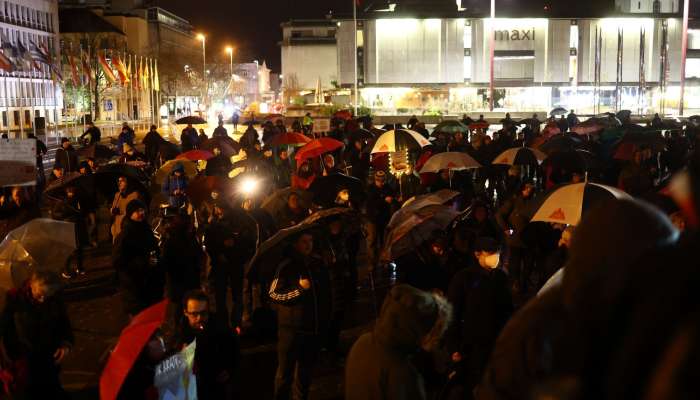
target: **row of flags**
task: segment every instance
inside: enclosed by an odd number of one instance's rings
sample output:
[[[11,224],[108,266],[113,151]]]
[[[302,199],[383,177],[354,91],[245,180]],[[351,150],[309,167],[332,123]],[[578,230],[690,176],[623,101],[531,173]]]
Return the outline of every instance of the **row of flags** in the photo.
[[[160,91],[157,61],[150,58],[138,57],[125,54],[121,56],[112,52],[108,59],[108,50],[96,52],[97,63],[109,85],[130,85],[137,90],[142,89]],[[30,40],[27,47],[19,40],[15,46],[2,35],[2,44],[0,48],[0,70],[10,73],[17,71],[42,71],[42,65],[46,65],[51,72],[52,78],[63,83],[64,79],[60,69],[54,61],[48,49],[42,44],[38,45]],[[71,83],[76,87],[84,85],[94,84],[94,72],[89,54],[81,51],[80,55],[64,54],[64,63],[69,66]]]
[[[123,54],[113,54],[108,59],[108,51],[101,51],[96,55],[98,68],[102,71],[108,85],[120,85],[125,86],[130,85],[137,90],[142,89],[160,91],[157,61],[152,59]],[[64,54],[65,62],[69,67],[71,74],[71,82],[75,87],[94,83],[94,72],[89,54],[82,52],[78,55],[72,54]]]

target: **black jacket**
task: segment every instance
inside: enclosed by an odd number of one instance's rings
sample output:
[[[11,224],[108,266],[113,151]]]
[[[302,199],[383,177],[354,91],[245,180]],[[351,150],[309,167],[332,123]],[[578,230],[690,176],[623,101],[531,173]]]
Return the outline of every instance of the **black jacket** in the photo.
[[[321,334],[327,329],[331,312],[331,301],[330,280],[328,272],[324,266],[321,259],[314,255],[304,258],[296,254],[283,260],[279,265],[269,289],[269,296],[272,301],[277,304],[278,324],[280,328],[308,334]],[[304,289],[298,284],[301,278],[311,280],[311,288]]]
[[[55,166],[60,167],[64,169],[64,173],[75,172],[79,170],[78,156],[77,153],[71,145],[67,149],[61,148],[57,149],[55,156]]]
[[[213,266],[225,265],[244,264],[253,256],[255,249],[257,233],[255,222],[249,215],[242,211],[236,210],[234,214],[227,215],[223,220],[214,220],[205,233],[205,245]],[[230,239],[234,242],[227,246],[226,241]]]
[[[145,146],[145,154],[149,161],[153,162],[153,161],[157,160],[161,144],[164,140],[157,131],[149,131],[144,138],[142,142]]]
[[[381,226],[386,226],[391,218],[392,210],[392,205],[386,202],[385,198],[389,196],[395,197],[394,191],[386,184],[380,189],[375,185],[371,185],[367,191],[366,210],[366,214],[371,221]],[[383,232],[378,232],[379,235],[383,235]]]
[[[149,225],[144,222],[139,223],[125,218],[121,231],[117,237],[113,246],[112,261],[119,279],[126,311],[133,314],[138,312],[162,298],[162,289],[163,279],[156,266],[152,266],[149,261],[152,252],[158,252],[158,244]]]
[[[161,260],[166,273],[167,283],[167,292],[168,296],[172,301],[179,302],[188,290],[196,289],[200,287],[200,279],[201,267],[204,256],[201,246],[193,233],[191,234],[183,229],[179,229],[168,232],[163,244],[163,254]]]
[[[82,142],[85,138],[86,136],[90,136],[90,138],[88,144],[93,144],[100,143],[101,139],[101,133],[100,129],[95,126],[94,126],[92,127],[91,127],[83,133],[80,137],[80,141]]]
[[[228,133],[226,129],[223,127],[217,127],[213,132],[212,138],[213,137],[228,137]]]
[[[0,315],[0,337],[3,341],[4,347],[11,359],[15,360],[28,357],[53,357],[54,352],[60,347],[71,347],[74,341],[73,331],[67,314],[66,307],[59,294],[49,298],[43,303],[37,303],[33,300],[29,286],[25,285],[21,288],[8,291],[4,309]]]

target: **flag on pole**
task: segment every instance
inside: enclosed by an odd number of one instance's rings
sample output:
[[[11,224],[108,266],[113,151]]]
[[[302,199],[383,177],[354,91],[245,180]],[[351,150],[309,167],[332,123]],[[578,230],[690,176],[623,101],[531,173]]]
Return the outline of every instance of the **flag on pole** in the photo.
[[[117,78],[114,73],[111,66],[109,64],[104,53],[98,56],[98,60],[101,68],[109,84],[114,84],[117,80]]]
[[[14,65],[11,59],[5,55],[5,50],[4,50],[0,52],[0,69],[1,69],[6,72],[13,72],[14,70]]]
[[[15,56],[15,60],[21,67],[25,67],[28,63],[31,67],[34,63],[27,49],[22,43],[22,42],[18,40],[17,43]],[[23,69],[25,68],[20,68]]]
[[[42,51],[34,42],[30,40],[29,43],[29,54],[34,63],[50,64],[49,56]]]
[[[144,67],[143,84],[144,89],[147,90],[150,88],[150,81],[149,64],[149,60],[147,57],[146,60]]]
[[[155,63],[154,78],[154,82],[153,86],[155,91],[159,92],[160,90],[159,82],[158,69],[157,60],[155,60],[154,63]]]
[[[70,67],[71,71],[73,85],[77,88],[81,84],[81,80],[79,76],[78,68],[76,63],[75,58],[72,54],[67,56],[68,60],[68,63]]]
[[[140,61],[137,63],[136,59],[134,54],[134,88],[134,89],[139,90],[141,86],[141,79],[142,65]]]
[[[81,52],[82,73],[86,78],[86,82],[88,82],[91,86],[94,81],[93,76],[93,72],[90,63],[90,59],[89,54],[85,53],[82,53],[82,49]]]
[[[112,63],[113,65],[116,69],[120,80],[123,85],[127,84],[129,81],[128,73],[127,72],[126,67],[123,61],[118,55],[114,55],[112,58]]]

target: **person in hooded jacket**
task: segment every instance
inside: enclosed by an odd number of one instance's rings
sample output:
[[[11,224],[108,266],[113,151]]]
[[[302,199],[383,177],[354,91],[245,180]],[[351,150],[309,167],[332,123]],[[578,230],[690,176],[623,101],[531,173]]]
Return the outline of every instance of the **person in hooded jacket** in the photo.
[[[428,399],[423,377],[412,361],[422,351],[431,351],[435,349],[450,322],[451,306],[443,297],[416,289],[408,285],[397,285],[391,289],[383,303],[379,317],[372,331],[363,335],[353,344],[347,359],[345,374],[345,400],[424,400]]]
[[[171,207],[180,208],[186,204],[187,198],[186,190],[188,185],[188,179],[185,173],[184,166],[179,163],[173,169],[162,185],[162,191],[164,195],[168,197],[168,202]]]
[[[499,333],[513,312],[513,304],[506,274],[499,268],[500,250],[498,242],[492,238],[482,237],[477,239],[474,248],[474,253],[477,263],[459,271],[450,282],[448,298],[454,309],[454,320],[448,332],[448,340],[453,362],[457,363],[457,370],[465,394],[470,393],[479,382],[492,348]]]
[[[268,292],[270,300],[276,305],[278,324],[278,365],[275,377],[275,399],[290,399],[293,393],[294,398],[302,400],[308,399],[313,370],[319,355],[321,340],[327,332],[331,313],[331,294],[328,270],[324,267],[321,259],[314,252],[314,238],[310,232],[302,232],[292,239],[293,244],[287,255],[278,266]]]
[[[186,128],[182,132],[180,138],[182,152],[185,152],[196,149],[198,145],[198,133],[196,129],[191,125],[193,124],[188,124]]]
[[[163,277],[158,269],[157,259],[159,251],[157,241],[151,228],[146,221],[146,206],[141,200],[132,200],[127,205],[121,231],[115,240],[112,255],[112,262],[117,274],[124,310],[129,316],[134,316],[163,297]]]
[[[601,355],[610,352],[620,344],[611,340],[609,327],[614,320],[612,307],[624,292],[618,288],[635,275],[640,257],[657,248],[672,245],[678,238],[678,233],[666,216],[647,204],[637,200],[611,200],[600,203],[586,214],[573,234],[568,258],[561,283],[554,284],[531,300],[512,317],[503,330],[497,341],[476,394],[478,400],[505,399],[518,399],[532,394],[546,384],[559,383],[569,388],[571,398],[603,398],[600,382],[608,380],[609,360]],[[598,384],[586,385],[586,381],[593,382],[597,376]]]

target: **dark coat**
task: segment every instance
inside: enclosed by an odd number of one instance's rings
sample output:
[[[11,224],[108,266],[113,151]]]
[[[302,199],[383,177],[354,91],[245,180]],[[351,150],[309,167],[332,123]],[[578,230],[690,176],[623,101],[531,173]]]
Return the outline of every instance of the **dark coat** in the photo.
[[[227,178],[229,173],[232,169],[232,165],[230,159],[221,154],[214,157],[207,161],[205,172],[206,176],[218,176]]]
[[[121,231],[117,237],[113,246],[112,261],[118,276],[126,313],[135,314],[162,298],[163,292],[162,288],[163,282],[162,274],[158,271],[156,266],[150,265],[151,252],[158,252],[158,244],[149,225],[145,222],[139,223],[125,218]]]
[[[211,259],[212,266],[216,267],[220,266],[237,265],[241,265],[247,262],[254,254],[257,236],[257,231],[254,220],[244,212],[240,210],[231,211],[221,220],[215,220],[208,228],[205,235],[205,243],[206,249]],[[234,242],[229,247],[226,242],[229,238]]]
[[[448,299],[453,306],[454,319],[448,333],[450,352],[459,352],[462,356],[462,363],[464,368],[466,384],[470,387],[478,383],[491,351],[500,331],[506,323],[513,311],[513,304],[507,277],[503,271],[498,269],[487,270],[477,265],[472,265],[458,272],[453,278],[448,290]]]
[[[218,126],[218,127],[214,129],[212,136],[213,137],[228,137],[228,133],[226,129],[224,127],[220,126]]]
[[[180,138],[182,151],[184,152],[192,150],[196,148],[198,144],[198,134],[195,128],[185,128],[182,132]]]
[[[55,156],[55,166],[63,168],[64,173],[75,172],[79,171],[79,165],[77,152],[75,150],[72,146],[65,149],[61,147],[62,148],[57,149]]]
[[[528,215],[531,199],[526,199],[520,195],[515,195],[505,202],[501,207],[496,214],[496,221],[500,228],[504,231],[512,229],[514,234],[507,238],[509,245],[517,247],[523,247],[522,234],[530,219]]]
[[[415,251],[398,258],[396,262],[397,273],[396,282],[407,284],[422,290],[430,291],[434,289],[438,289],[444,292],[447,290],[448,282],[448,273],[443,267],[442,263],[435,257],[424,254],[427,250],[420,248]]]
[[[320,334],[326,332],[331,316],[331,295],[330,280],[327,268],[324,267],[321,259],[314,255],[305,258],[297,255],[291,255],[283,260],[278,267],[269,289],[269,297],[276,305],[279,328],[295,332],[310,334]],[[311,289],[304,289],[298,284],[301,278],[311,280]]]
[[[155,162],[158,158],[161,144],[165,141],[160,134],[156,131],[149,131],[144,138],[142,142],[145,146],[145,155],[150,162]]]
[[[101,139],[101,132],[99,128],[95,126],[93,126],[88,129],[80,136],[80,141],[82,142],[87,136],[91,136],[88,142],[87,143],[88,145],[93,144],[100,143]]]
[[[390,196],[395,198],[395,192],[386,184],[380,189],[375,185],[371,185],[367,191],[366,209],[366,213],[369,219],[380,227],[385,227],[388,223],[392,214],[392,205],[385,201],[386,197]],[[383,235],[383,232],[378,232],[379,235]]]
[[[81,202],[77,196],[73,198],[57,202],[53,210],[53,218],[67,222],[71,222],[75,224],[75,230],[76,240],[78,245],[85,245],[89,242],[89,238],[85,221],[87,210],[84,210]]]
[[[189,233],[184,229],[180,228],[171,230],[167,234],[163,244],[163,252],[161,261],[166,272],[167,284],[167,294],[170,299],[179,303],[186,292],[200,287],[200,276],[202,263],[204,258],[204,254],[200,244],[197,240],[194,234]]]

